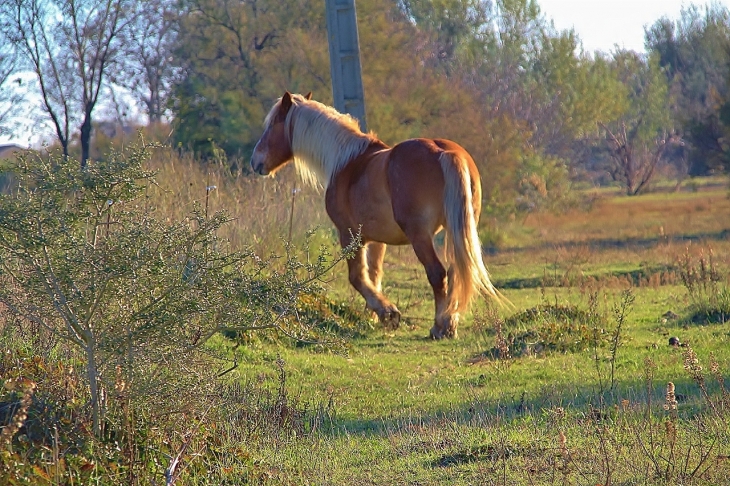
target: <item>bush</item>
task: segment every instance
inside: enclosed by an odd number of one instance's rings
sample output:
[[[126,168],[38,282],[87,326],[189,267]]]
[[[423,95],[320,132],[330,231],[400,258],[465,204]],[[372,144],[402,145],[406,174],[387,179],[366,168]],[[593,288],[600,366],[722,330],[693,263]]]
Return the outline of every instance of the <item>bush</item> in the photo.
[[[730,320],[730,290],[724,282],[721,274],[717,268],[711,248],[705,256],[704,250],[695,260],[690,254],[688,249],[678,260],[679,275],[683,284],[687,290],[690,300],[689,314],[687,320],[693,323],[703,324],[708,323],[724,323]]]

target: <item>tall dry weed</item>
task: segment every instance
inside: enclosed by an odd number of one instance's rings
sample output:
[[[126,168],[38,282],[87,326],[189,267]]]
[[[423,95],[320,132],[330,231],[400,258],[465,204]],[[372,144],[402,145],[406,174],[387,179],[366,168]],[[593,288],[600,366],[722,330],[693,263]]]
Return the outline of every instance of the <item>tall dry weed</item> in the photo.
[[[227,162],[217,161],[204,163],[187,154],[178,152],[170,148],[162,147],[155,151],[149,163],[149,169],[156,171],[157,186],[149,190],[147,200],[151,207],[173,220],[178,219],[189,212],[195,203],[207,208],[210,215],[222,209],[226,211],[234,222],[221,229],[218,236],[229,241],[235,250],[249,245],[257,254],[283,253],[285,242],[289,235],[295,244],[302,243],[308,231],[319,227],[320,238],[315,244],[334,244],[336,240],[324,208],[323,195],[315,189],[303,186],[293,171],[287,168],[279,172],[275,178],[241,175],[239,171],[232,171]]]
[[[712,248],[701,249],[698,256],[693,256],[688,246],[683,255],[677,258],[678,273],[682,282],[688,293],[691,302],[689,320],[698,323],[706,323],[710,322],[725,323],[730,319],[730,288],[727,284],[726,277],[719,268],[715,255]]]

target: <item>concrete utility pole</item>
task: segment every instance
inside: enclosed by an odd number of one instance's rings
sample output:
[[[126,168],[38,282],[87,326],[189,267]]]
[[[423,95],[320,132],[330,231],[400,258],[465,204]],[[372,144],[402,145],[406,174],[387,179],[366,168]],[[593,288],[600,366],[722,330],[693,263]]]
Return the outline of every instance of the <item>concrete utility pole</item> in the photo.
[[[358,119],[362,130],[367,131],[363,88],[356,14],[355,0],[326,0],[327,25],[333,95],[335,108],[341,112],[348,113]]]

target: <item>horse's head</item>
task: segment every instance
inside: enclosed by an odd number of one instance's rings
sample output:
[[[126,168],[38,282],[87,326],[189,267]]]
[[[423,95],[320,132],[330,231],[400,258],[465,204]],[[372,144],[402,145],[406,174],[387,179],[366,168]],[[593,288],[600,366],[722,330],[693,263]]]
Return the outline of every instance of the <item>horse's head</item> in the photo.
[[[293,153],[291,145],[291,133],[287,133],[286,120],[294,102],[293,100],[295,96],[302,98],[298,95],[293,95],[287,91],[274,106],[266,119],[264,132],[255,146],[251,161],[252,170],[261,175],[267,175],[272,174],[281,167],[293,159]],[[303,98],[310,101],[311,92]]]

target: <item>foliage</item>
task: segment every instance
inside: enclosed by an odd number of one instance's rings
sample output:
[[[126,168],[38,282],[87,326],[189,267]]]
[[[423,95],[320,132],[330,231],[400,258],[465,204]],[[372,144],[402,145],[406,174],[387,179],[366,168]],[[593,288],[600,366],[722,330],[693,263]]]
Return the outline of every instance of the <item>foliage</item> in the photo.
[[[728,169],[728,146],[726,141],[730,128],[726,113],[730,95],[728,84],[730,77],[730,15],[727,8],[716,2],[705,6],[689,5],[682,8],[680,18],[674,21],[664,16],[647,29],[646,38],[647,47],[657,54],[674,98],[671,106],[674,116],[682,130],[683,139],[688,143],[688,161],[690,174],[706,174],[708,170]]]
[[[491,5],[480,0],[447,0],[435,1],[413,0],[399,0],[398,6],[405,16],[425,32],[429,40],[427,58],[429,66],[453,74],[464,62],[473,61],[481,57],[484,47],[494,40],[493,33],[488,25],[493,16]]]
[[[179,41],[175,49],[175,61],[180,72],[180,79],[173,88],[174,140],[195,153],[208,157],[212,155],[211,141],[223,148],[230,155],[250,154],[258,137],[263,120],[273,101],[287,89],[293,90],[307,82],[299,77],[306,72],[306,66],[301,67],[307,56],[296,56],[291,50],[295,45],[306,54],[306,47],[311,41],[306,37],[319,35],[320,46],[325,39],[322,28],[324,20],[322,9],[298,0],[249,2],[197,0],[183,2],[186,8],[181,15]],[[326,72],[313,72],[314,77],[326,76]],[[317,26],[310,35],[306,31]]]
[[[102,438],[93,435],[89,416],[84,406],[86,391],[79,371],[62,359],[41,356],[18,348],[17,336],[6,334],[13,351],[7,350],[0,358],[0,371],[4,387],[0,391],[0,423],[8,423],[7,417],[12,416],[12,426],[3,427],[0,446],[0,480],[5,484],[72,484],[78,482],[94,482],[98,484],[135,484],[161,482],[172,485],[183,478],[196,478],[204,484],[236,484],[266,480],[270,464],[252,457],[250,446],[253,437],[281,444],[312,434],[329,422],[332,404],[311,404],[301,401],[289,388],[284,360],[278,359],[275,364],[278,375],[272,382],[218,383],[214,389],[192,383],[189,391],[179,396],[165,397],[166,403],[176,407],[173,413],[151,407],[147,410],[126,406],[120,413],[122,423],[108,429]],[[204,364],[190,362],[185,371],[201,375]],[[119,380],[113,394],[118,401],[127,391]]]

